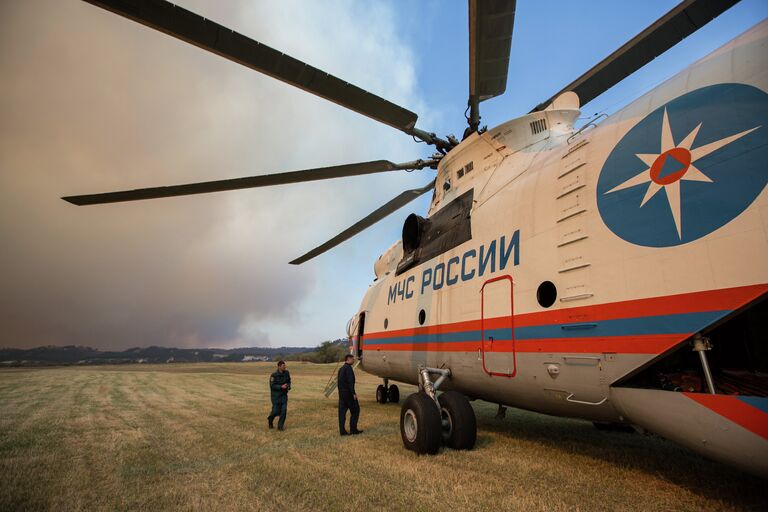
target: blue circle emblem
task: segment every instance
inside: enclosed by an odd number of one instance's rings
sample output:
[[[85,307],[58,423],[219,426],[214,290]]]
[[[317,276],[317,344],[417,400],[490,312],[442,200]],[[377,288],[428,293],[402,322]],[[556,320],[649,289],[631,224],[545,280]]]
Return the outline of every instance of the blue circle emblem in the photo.
[[[768,94],[752,86],[741,84],[719,84],[698,89],[681,96],[655,110],[627,132],[610,153],[600,173],[596,190],[598,210],[606,226],[619,237],[633,244],[651,247],[670,247],[694,241],[725,225],[739,215],[756,199],[768,182]]]

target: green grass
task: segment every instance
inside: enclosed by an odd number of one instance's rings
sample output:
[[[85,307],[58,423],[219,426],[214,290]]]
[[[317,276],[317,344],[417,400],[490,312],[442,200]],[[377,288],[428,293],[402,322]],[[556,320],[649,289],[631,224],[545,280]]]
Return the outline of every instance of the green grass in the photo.
[[[267,430],[265,419],[270,409],[267,381],[273,364],[213,364],[0,370],[0,510],[267,510],[280,507],[284,510],[561,510],[759,510],[768,504],[766,482],[696,455],[656,437],[597,431],[590,423],[509,410],[505,420],[495,420],[495,405],[473,402],[479,423],[478,444],[473,452],[442,451],[438,456],[418,456],[403,449],[398,432],[399,406],[375,404],[374,392],[378,379],[358,371],[362,436],[342,438],[337,435],[336,396],[326,400],[320,393],[335,365],[289,363],[293,381],[286,431]],[[415,388],[401,386],[402,397]]]

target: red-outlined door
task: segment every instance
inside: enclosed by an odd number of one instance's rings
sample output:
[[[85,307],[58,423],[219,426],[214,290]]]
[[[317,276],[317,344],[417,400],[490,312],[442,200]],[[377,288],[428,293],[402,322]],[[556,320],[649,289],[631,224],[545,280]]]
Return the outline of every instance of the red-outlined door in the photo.
[[[514,329],[513,284],[512,276],[504,275],[486,281],[481,288],[481,331],[482,341],[481,346],[483,370],[489,375],[494,376],[514,377],[516,373],[516,361]]]

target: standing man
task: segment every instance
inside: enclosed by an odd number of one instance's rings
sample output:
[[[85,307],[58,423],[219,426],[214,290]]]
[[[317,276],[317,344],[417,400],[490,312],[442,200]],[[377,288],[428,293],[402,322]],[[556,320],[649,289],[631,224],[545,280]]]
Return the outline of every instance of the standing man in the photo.
[[[270,383],[272,410],[268,418],[268,425],[270,429],[274,428],[273,421],[275,417],[279,416],[278,426],[278,430],[283,431],[287,413],[288,392],[291,388],[291,380],[290,373],[287,371],[285,361],[278,361],[278,370],[273,373],[270,377]]]
[[[355,376],[352,366],[354,358],[351,354],[347,354],[341,369],[339,370],[337,379],[339,400],[338,410],[340,435],[355,435],[360,434],[364,431],[358,430],[357,425],[360,410],[357,397],[355,390]],[[350,419],[350,432],[346,431],[345,426],[347,409],[351,412]]]

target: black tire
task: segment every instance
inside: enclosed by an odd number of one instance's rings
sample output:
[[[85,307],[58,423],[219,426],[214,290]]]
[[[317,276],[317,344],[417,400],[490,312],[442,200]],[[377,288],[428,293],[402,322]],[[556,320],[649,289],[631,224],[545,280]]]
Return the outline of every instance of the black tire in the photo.
[[[390,385],[387,391],[387,398],[390,403],[399,403],[400,394],[398,386],[393,384],[394,385]]]
[[[405,447],[419,454],[436,454],[439,450],[441,443],[441,425],[440,414],[433,400],[423,392],[419,392],[410,395],[406,398],[401,408],[400,421],[401,436]]]
[[[386,389],[383,385],[379,385],[376,389],[376,401],[381,404],[385,404],[387,401],[387,394]]]
[[[476,442],[477,430],[476,417],[468,399],[463,395],[455,391],[448,391],[441,394],[438,399],[441,406],[441,420],[446,420],[441,425],[442,440],[445,445],[454,449],[461,450],[468,450],[473,448]]]

